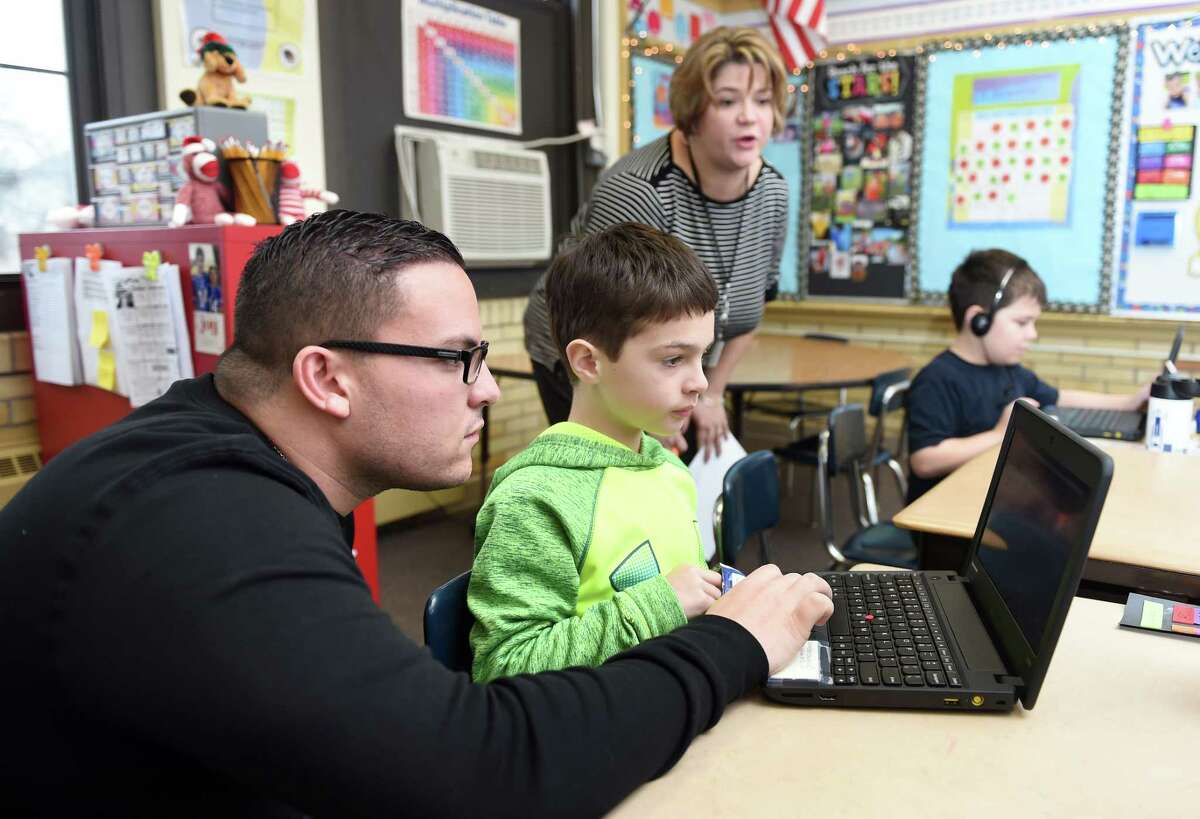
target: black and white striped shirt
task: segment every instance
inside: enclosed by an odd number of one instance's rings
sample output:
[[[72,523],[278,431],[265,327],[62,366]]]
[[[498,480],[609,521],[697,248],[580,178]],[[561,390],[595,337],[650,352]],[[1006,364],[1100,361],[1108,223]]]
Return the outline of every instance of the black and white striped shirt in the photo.
[[[717,309],[719,338],[728,339],[753,331],[762,320],[765,290],[778,284],[779,266],[787,230],[788,193],[786,180],[766,161],[748,193],[729,203],[706,198],[671,158],[669,134],[619,159],[599,180],[588,203],[573,220],[573,232],[590,235],[622,222],[636,222],[655,227],[682,240],[702,259],[713,275],[722,299]],[[552,341],[545,298],[545,276],[541,276],[531,294],[524,318],[525,346],[532,360],[550,368],[561,358]],[[721,318],[725,305],[728,313],[722,323]]]

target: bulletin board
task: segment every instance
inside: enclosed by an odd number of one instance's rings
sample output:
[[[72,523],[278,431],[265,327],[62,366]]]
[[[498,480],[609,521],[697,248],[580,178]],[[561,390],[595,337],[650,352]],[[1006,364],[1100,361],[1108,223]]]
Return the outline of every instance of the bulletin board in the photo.
[[[1117,191],[1123,90],[1129,31],[1125,26],[1090,26],[1026,34],[931,43],[921,48],[917,64],[917,121],[911,289],[924,302],[943,303],[953,268],[972,250],[999,247],[1024,257],[1045,281],[1053,309],[1103,313],[1110,304],[1114,215],[1110,197]]]
[[[669,91],[670,81],[681,53],[678,49],[667,50],[655,47],[644,47],[630,54],[628,91],[629,99],[628,117],[633,150],[639,148],[668,133],[674,125],[669,106]],[[800,293],[800,250],[803,239],[802,190],[804,184],[802,136],[803,106],[796,105],[790,114],[784,130],[770,141],[763,151],[764,160],[774,167],[788,182],[788,230],[780,263],[780,294],[796,296]]]
[[[1197,135],[1200,124],[1200,16],[1132,23],[1134,40],[1127,81],[1128,108],[1122,150],[1122,197],[1118,204],[1120,228],[1117,241],[1117,268],[1112,309],[1117,314],[1151,318],[1200,320],[1200,187],[1194,179]]]
[[[813,69],[803,156],[811,157],[813,172],[805,181],[805,245],[808,249],[802,293],[807,296],[903,300],[909,273],[914,111],[915,61],[911,55],[820,64]]]

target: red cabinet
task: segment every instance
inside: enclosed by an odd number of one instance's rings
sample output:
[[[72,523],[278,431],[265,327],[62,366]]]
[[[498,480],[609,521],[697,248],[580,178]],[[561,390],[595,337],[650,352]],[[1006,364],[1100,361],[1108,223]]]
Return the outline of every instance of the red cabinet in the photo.
[[[253,227],[194,225],[177,228],[117,228],[22,234],[19,241],[22,259],[34,258],[34,246],[49,245],[52,257],[84,257],[86,244],[102,243],[104,259],[115,259],[129,266],[141,266],[143,251],[158,250],[164,263],[179,264],[186,320],[193,340],[193,296],[190,280],[189,243],[208,243],[216,248],[221,277],[226,344],[233,343],[234,298],[244,265],[258,242],[281,231],[277,225]],[[122,418],[132,410],[128,398],[91,386],[66,387],[34,380],[34,398],[43,460],[48,460],[74,442]],[[369,499],[355,510],[356,535],[354,544],[356,559],[377,601],[378,595],[377,542],[373,500]],[[192,351],[196,375],[214,371],[219,356]]]

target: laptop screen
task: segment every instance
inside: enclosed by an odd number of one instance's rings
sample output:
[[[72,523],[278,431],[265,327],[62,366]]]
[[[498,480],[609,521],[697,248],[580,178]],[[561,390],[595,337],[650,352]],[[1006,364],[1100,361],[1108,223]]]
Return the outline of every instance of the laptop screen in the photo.
[[[1048,458],[1018,429],[1013,437],[1004,468],[1000,476],[978,548],[977,558],[1019,627],[1028,645],[1035,651],[1042,641],[1054,602],[1066,571],[1073,545],[1090,536],[1090,500],[1094,495],[1078,477]]]

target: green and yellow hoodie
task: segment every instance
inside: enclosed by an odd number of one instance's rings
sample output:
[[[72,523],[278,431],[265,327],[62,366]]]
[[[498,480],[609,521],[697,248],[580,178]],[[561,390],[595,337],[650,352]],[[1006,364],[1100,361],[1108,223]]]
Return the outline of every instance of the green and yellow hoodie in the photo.
[[[585,426],[566,421],[552,426],[496,472],[488,496],[476,520],[474,564],[467,597],[476,622],[471,632],[474,678],[480,682],[498,677],[601,663],[617,652],[685,624],[685,615],[665,575],[682,564],[705,566],[696,518],[696,490],[691,476],[679,459],[646,434],[639,453]]]

